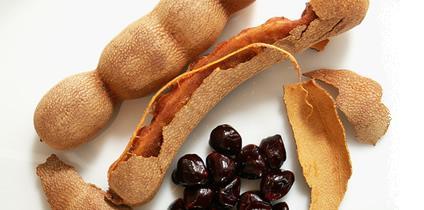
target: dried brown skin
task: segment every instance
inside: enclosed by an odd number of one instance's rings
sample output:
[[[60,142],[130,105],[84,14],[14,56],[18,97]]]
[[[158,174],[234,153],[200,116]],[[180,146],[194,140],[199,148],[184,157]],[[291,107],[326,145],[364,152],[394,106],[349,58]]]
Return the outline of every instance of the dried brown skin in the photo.
[[[128,209],[130,208],[118,207],[111,204],[104,199],[105,192],[93,185],[85,183],[83,179],[78,174],[73,167],[64,163],[55,155],[51,155],[46,162],[37,167],[37,174],[40,178],[43,189],[46,195],[51,208],[54,210],[91,209],[103,210],[122,209]]]
[[[386,132],[390,123],[390,113],[387,107],[381,102],[382,92],[381,86],[375,81],[357,74],[348,70],[338,70],[322,69],[306,73],[304,75],[319,80],[320,80],[338,89],[339,94],[336,98],[337,105],[346,116],[348,120],[352,125],[358,140],[362,143],[375,145],[378,141]]]
[[[73,148],[90,140],[111,121],[112,112],[118,108],[118,104],[123,100],[141,97],[157,89],[180,73],[184,66],[193,60],[199,54],[211,46],[223,29],[230,15],[252,3],[255,0],[200,0],[196,1],[188,0],[161,0],[152,12],[131,24],[126,28],[105,47],[102,54],[96,71],[71,76],[62,81],[53,88],[42,98],[34,113],[34,126],[40,138],[51,147],[58,149],[68,149]]]
[[[182,104],[174,115],[168,114],[163,115],[170,123],[157,123],[164,128],[148,128],[150,129],[159,129],[153,133],[159,132],[160,136],[155,134],[148,137],[156,140],[146,139],[139,141],[142,136],[151,132],[146,129],[138,130],[119,159],[110,167],[108,175],[111,197],[118,198],[111,201],[119,204],[138,205],[147,202],[152,199],[159,187],[169,166],[178,150],[186,138],[203,117],[226,95],[243,82],[270,66],[283,60],[282,56],[274,50],[264,49],[259,49],[259,53],[248,60],[225,70],[221,70],[220,65],[210,73],[200,72],[193,74],[209,74],[195,84],[202,83],[190,94],[181,93],[178,100],[170,94],[166,94],[156,101],[156,108],[153,115],[158,115],[158,111],[174,113],[174,110],[170,110],[161,104],[169,100],[175,100],[171,105]],[[365,16],[368,6],[368,0],[353,0],[331,1],[333,4],[328,4],[323,0],[313,0],[309,3],[318,17],[308,24],[298,26],[291,30],[287,36],[277,41],[275,45],[292,53],[300,52],[320,41],[339,34],[359,24]],[[139,156],[133,153],[139,147],[138,152],[150,157]],[[179,80],[179,87],[173,90],[179,90],[183,81]],[[137,147],[133,147],[133,142],[140,142]],[[192,75],[181,80],[191,80]],[[136,186],[149,186],[142,189]]]
[[[288,85],[284,87],[284,103],[286,104],[287,114],[294,136],[297,148],[298,158],[303,170],[303,174],[311,190],[311,199],[310,210],[337,210],[343,198],[347,188],[348,181],[352,173],[352,169],[343,126],[338,116],[335,103],[329,94],[312,80],[308,82]]]

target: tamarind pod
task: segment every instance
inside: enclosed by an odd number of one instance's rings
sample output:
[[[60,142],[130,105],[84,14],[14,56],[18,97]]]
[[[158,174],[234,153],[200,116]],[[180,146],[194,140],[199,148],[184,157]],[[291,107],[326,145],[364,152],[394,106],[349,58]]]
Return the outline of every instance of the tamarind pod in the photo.
[[[63,80],[49,91],[40,101],[34,113],[34,126],[39,136],[43,142],[56,149],[68,149],[73,148],[90,140],[100,132],[110,121],[114,112],[122,100],[138,98],[155,90],[180,73],[184,66],[190,62],[199,54],[211,46],[223,29],[231,14],[245,7],[255,0],[177,0],[161,0],[153,11],[128,26],[105,47],[95,71],[71,76]]]
[[[116,204],[137,205],[147,202],[154,196],[161,184],[165,174],[179,148],[190,133],[207,113],[224,97],[239,85],[268,67],[283,60],[278,52],[269,49],[263,50],[257,49],[240,56],[235,56],[239,61],[224,62],[214,65],[212,70],[199,72],[181,79],[170,91],[156,101],[153,112],[153,119],[149,126],[138,126],[125,150],[118,160],[111,166],[108,173],[110,190],[107,197]],[[289,32],[287,36],[275,41],[274,45],[293,53],[296,53],[306,49],[318,42],[347,31],[360,23],[365,16],[368,8],[368,0],[312,0],[308,3],[316,16],[310,22],[298,25]],[[236,37],[225,43],[228,47],[239,45],[231,41],[240,41]],[[256,32],[260,34],[261,30],[256,28],[248,30],[253,33],[246,37],[255,37]],[[215,55],[224,46],[220,46],[216,51],[212,52],[211,56]],[[184,88],[184,83],[191,83],[194,90],[190,90],[190,85]],[[180,109],[173,113],[176,106],[182,105]],[[159,145],[157,151],[150,148]],[[245,45],[249,44],[247,40],[240,40],[247,42]],[[207,63],[216,59],[212,58]],[[256,40],[262,40],[258,36]],[[159,131],[159,137],[155,132]],[[267,27],[266,23],[262,27]]]

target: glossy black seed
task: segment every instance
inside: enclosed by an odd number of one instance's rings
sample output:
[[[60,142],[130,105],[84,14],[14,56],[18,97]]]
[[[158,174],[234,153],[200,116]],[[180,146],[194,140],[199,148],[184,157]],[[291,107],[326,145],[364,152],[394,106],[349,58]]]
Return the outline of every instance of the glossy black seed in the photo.
[[[220,189],[217,194],[217,200],[220,205],[221,206],[227,208],[233,208],[236,204],[239,198],[240,194],[241,181],[239,177],[238,177],[233,180],[226,186]]]
[[[210,178],[214,184],[215,184],[219,186],[225,186],[227,183],[233,179],[236,173],[236,166],[235,161],[224,155],[220,154],[216,152],[212,152],[207,156],[206,161],[207,166]]]
[[[289,210],[289,208],[286,202],[282,202],[278,203],[274,205],[273,204],[272,210]]]
[[[205,209],[209,208],[212,204],[214,194],[212,190],[210,188],[206,187],[186,187],[184,191],[184,201],[186,209]]]
[[[280,135],[275,135],[266,138],[262,140],[259,147],[268,166],[272,169],[280,169],[280,168],[286,159],[286,151],[284,146],[283,141]]]
[[[177,169],[174,169],[172,173],[172,176],[171,176],[173,183],[179,185],[180,183],[177,177]]]
[[[186,186],[205,185],[208,181],[208,172],[206,168],[202,159],[198,155],[192,154],[187,154],[179,159],[177,165],[177,169],[173,172],[172,177],[174,183],[179,184]]]
[[[244,147],[243,147],[240,153],[236,158],[239,169],[240,175],[243,178],[252,179],[256,179],[261,178],[266,171],[266,164],[264,159],[261,154],[258,146],[251,144]]]
[[[232,127],[229,125],[225,124],[219,126],[212,130],[209,141],[210,146],[218,152],[227,155],[235,155],[239,153],[241,149],[242,141],[241,137],[237,131]]]
[[[183,199],[180,198],[176,200],[168,207],[168,210],[186,210],[185,205]]]
[[[250,191],[243,193],[240,197],[237,207],[238,210],[251,210],[253,209],[258,210],[272,210],[272,208],[271,204],[261,199],[260,197],[257,193]]]
[[[264,199],[268,201],[274,201],[279,199],[286,195],[289,191],[293,184],[295,180],[294,174],[290,171],[284,171],[278,170],[280,171],[274,171],[269,173],[262,178],[260,186],[260,189]]]

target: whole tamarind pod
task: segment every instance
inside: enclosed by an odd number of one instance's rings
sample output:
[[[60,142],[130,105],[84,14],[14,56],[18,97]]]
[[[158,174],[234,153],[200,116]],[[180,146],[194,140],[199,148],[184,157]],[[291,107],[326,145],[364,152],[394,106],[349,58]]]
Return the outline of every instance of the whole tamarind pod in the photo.
[[[290,20],[286,18],[272,18],[260,26],[244,30],[239,34],[221,44],[208,55],[190,65],[191,70],[175,79],[162,88],[153,98],[145,112],[152,114],[150,122],[145,122],[146,113],[142,118],[121,156],[110,166],[108,173],[109,190],[106,197],[114,203],[133,206],[145,203],[151,200],[160,187],[167,172],[177,152],[191,132],[205,115],[230,92],[246,81],[272,65],[285,60],[276,49],[284,50],[292,54],[300,52],[321,41],[340,34],[360,24],[368,10],[368,0],[310,0],[300,19],[296,20]],[[268,48],[249,46],[264,46],[268,46]]]
[[[198,55],[212,45],[223,29],[231,14],[245,7],[255,0],[161,0],[154,10],[145,16],[131,24],[126,28],[106,46],[101,56],[96,71],[71,76],[63,80],[49,91],[38,104],[34,116],[34,126],[41,140],[50,146],[57,149],[67,149],[75,147],[90,140],[103,128],[107,125],[118,105],[123,100],[141,97],[157,89],[180,73],[182,69]]]

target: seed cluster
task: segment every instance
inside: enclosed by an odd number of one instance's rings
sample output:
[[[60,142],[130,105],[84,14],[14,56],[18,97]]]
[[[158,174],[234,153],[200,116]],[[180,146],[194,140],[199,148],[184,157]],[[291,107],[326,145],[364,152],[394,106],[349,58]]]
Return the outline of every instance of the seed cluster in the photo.
[[[188,154],[183,156],[178,160],[177,167],[172,174],[172,179],[174,183],[185,187],[183,199],[177,199],[169,206],[169,210],[209,209],[213,210],[238,208],[240,210],[258,209],[271,210],[289,210],[288,205],[284,202],[277,203],[273,205],[271,203],[285,196],[288,192],[295,181],[294,174],[290,171],[280,169],[286,159],[286,153],[283,141],[280,135],[276,135],[268,137],[262,140],[259,146],[252,144],[247,145],[242,148],[242,139],[239,133],[231,126],[224,124],[213,129],[210,135],[209,144],[215,151],[211,152],[206,159],[206,165],[203,161],[202,158],[195,154]],[[250,179],[261,179],[259,191],[249,191],[245,192],[240,195],[241,178]]]

